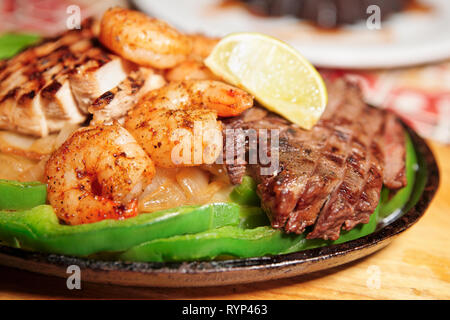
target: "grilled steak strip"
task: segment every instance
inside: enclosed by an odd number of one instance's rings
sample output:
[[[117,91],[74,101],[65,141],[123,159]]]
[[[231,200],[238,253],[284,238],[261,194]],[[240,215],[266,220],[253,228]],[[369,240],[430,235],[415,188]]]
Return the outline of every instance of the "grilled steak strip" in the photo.
[[[379,202],[380,193],[383,183],[383,175],[384,169],[383,164],[384,160],[382,148],[383,146],[383,134],[386,129],[386,113],[383,113],[383,125],[380,131],[375,136],[370,146],[370,168],[367,177],[366,183],[361,193],[360,198],[351,217],[350,215],[345,222],[344,229],[349,230],[360,223],[369,223],[370,215],[373,213]]]
[[[370,147],[370,167],[366,184],[358,202],[355,207],[354,213],[345,221],[344,230],[350,230],[360,223],[368,223],[371,215],[378,204],[379,196],[383,183],[390,189],[400,188],[406,185],[405,160],[406,153],[405,136],[402,126],[393,113],[385,112],[383,115],[383,125],[380,131],[375,136]]]
[[[385,151],[383,147],[386,134],[397,122],[390,123],[386,121],[389,114],[380,110],[370,108],[364,104],[357,88],[345,82],[339,80],[332,83],[327,83],[329,94],[329,104],[319,123],[310,131],[303,130],[277,115],[256,107],[247,111],[239,117],[224,120],[225,128],[258,129],[280,129],[279,152],[279,170],[272,175],[261,175],[262,164],[225,163],[232,182],[239,183],[245,173],[250,174],[257,182],[262,205],[269,217],[274,228],[283,228],[288,232],[302,233],[307,225],[314,225],[314,229],[307,237],[312,238],[338,239],[342,224],[347,231],[362,222],[366,224],[378,203],[383,179],[384,162],[397,153]],[[400,139],[398,133],[391,138],[392,148],[402,148],[404,144]],[[405,166],[399,165],[395,166],[397,173]],[[248,145],[244,144],[248,153]]]
[[[283,228],[287,219],[290,217],[297,204],[299,197],[304,189],[309,177],[314,170],[319,152],[319,148],[312,145],[299,143],[285,138],[280,138],[279,149],[280,170],[276,176],[269,176],[261,175],[260,171],[257,165],[252,166],[253,177],[256,177],[258,182],[258,193],[262,200],[263,207],[271,216],[272,225],[276,228]]]
[[[347,160],[347,164],[345,174],[343,179],[335,190],[331,195],[325,206],[321,210],[313,231],[308,234],[308,239],[317,238],[321,238],[335,240],[339,238],[341,227],[348,217],[352,217],[355,211],[355,207],[359,201],[362,193],[369,177],[369,171],[372,165],[372,153],[370,148],[375,135],[380,133],[383,121],[383,114],[377,110],[368,108],[364,108],[362,115],[356,119],[358,135],[353,136],[351,144],[351,153]]]
[[[303,130],[277,115],[270,113],[265,109],[255,107],[248,110],[238,117],[228,118],[222,119],[225,129],[233,129],[229,137],[228,146],[233,154],[237,155],[237,149],[242,148],[239,144],[242,143],[238,134],[232,135],[233,130],[241,128],[245,130],[252,129],[280,129],[280,137],[284,137],[294,143],[293,140],[311,144],[311,151],[315,150],[318,146],[307,140],[311,137],[309,132]],[[326,119],[332,118],[336,110],[342,102],[346,94],[347,83],[343,81],[336,81],[327,85],[329,100],[327,107],[321,118]],[[242,178],[245,174],[247,164],[244,160],[241,164],[235,159],[225,159],[225,154],[224,156],[226,167],[230,180],[234,184],[238,184],[242,182]],[[292,162],[286,159],[285,164]],[[226,130],[224,133],[224,139],[226,138]],[[300,135],[305,137],[300,139]],[[280,152],[282,156],[285,152]],[[224,140],[224,146],[227,146]]]
[[[325,144],[329,135],[323,130],[313,130],[309,131],[303,130],[277,115],[258,108],[252,108],[239,117],[224,120],[225,128],[262,129],[280,129],[279,158],[279,171],[273,176],[261,175],[261,165],[249,165],[252,176],[258,181],[258,192],[261,196],[263,205],[268,213],[275,212],[272,216],[272,225],[279,228],[283,226],[296,206],[299,198],[315,168],[321,155],[320,151]],[[332,118],[344,99],[347,86],[345,82],[339,81],[329,86],[330,102],[323,116],[321,121],[328,121]],[[226,166],[232,182],[239,182],[245,172],[245,164],[231,163],[227,161]]]
[[[406,186],[407,182],[406,180],[405,165],[406,148],[404,131],[402,126],[396,117],[393,113],[387,113],[385,123],[385,129],[383,139],[382,149],[384,157],[384,172],[383,181],[386,186],[391,189],[397,189]]]
[[[223,157],[231,184],[240,184],[247,168],[247,161],[245,160],[245,156],[249,151],[249,135],[247,130],[272,129],[287,128],[287,121],[277,116],[272,117],[270,113],[266,110],[258,107],[249,109],[238,117],[228,118],[221,119],[224,126],[223,139],[224,137],[224,153]]]
[[[303,233],[306,227],[314,224],[321,209],[329,199],[330,194],[332,193],[342,180],[347,166],[346,162],[351,152],[350,148],[352,139],[358,129],[357,121],[355,121],[363,112],[366,107],[362,101],[359,92],[357,88],[349,85],[347,89],[347,95],[341,104],[340,104],[336,113],[331,119],[325,120],[321,119],[312,131],[319,131],[323,137],[326,137],[327,141],[324,147],[320,152],[321,156],[317,160],[317,165],[313,174],[308,180],[308,184],[303,193],[299,196],[296,208],[291,215],[285,226],[285,231],[299,233]]]

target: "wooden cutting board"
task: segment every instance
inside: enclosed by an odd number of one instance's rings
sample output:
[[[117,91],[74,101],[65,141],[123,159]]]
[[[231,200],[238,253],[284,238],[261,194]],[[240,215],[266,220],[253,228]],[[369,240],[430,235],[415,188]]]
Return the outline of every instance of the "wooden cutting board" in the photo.
[[[450,299],[450,147],[430,142],[441,170],[441,184],[437,194],[426,214],[417,224],[394,240],[388,247],[368,257],[344,266],[306,276],[260,283],[214,288],[199,288],[177,289],[121,287],[82,283],[81,290],[68,290],[64,279],[43,276],[4,267],[0,267],[0,299],[27,299],[104,298],[195,299]]]

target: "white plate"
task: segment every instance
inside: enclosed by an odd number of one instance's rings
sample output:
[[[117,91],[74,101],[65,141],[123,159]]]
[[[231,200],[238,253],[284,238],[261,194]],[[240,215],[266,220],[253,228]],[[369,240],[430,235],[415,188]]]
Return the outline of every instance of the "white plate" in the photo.
[[[315,65],[325,67],[354,68],[382,68],[415,65],[450,58],[450,0],[424,0],[420,1],[431,8],[430,12],[410,11],[397,14],[382,22],[380,30],[369,30],[364,22],[342,28],[338,31],[322,31],[298,20],[290,17],[275,18],[264,18],[255,16],[240,6],[221,6],[222,0],[135,0],[135,5],[143,11],[166,21],[178,28],[187,32],[198,32],[213,36],[223,36],[229,33],[253,31],[265,33],[286,41],[295,47],[308,59]]]

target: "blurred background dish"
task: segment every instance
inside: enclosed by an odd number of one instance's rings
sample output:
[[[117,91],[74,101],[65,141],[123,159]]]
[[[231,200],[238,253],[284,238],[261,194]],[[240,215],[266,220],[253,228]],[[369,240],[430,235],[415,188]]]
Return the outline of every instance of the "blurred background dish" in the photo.
[[[410,6],[413,0],[391,0],[387,1],[381,0],[238,0],[233,3],[244,3],[249,11],[257,15],[273,17],[289,16],[312,22],[319,27],[328,29],[344,25],[351,24],[367,19],[367,8],[372,5],[379,6],[381,14],[381,19],[384,20],[394,13],[403,11]]]
[[[134,0],[135,5],[141,10],[165,20],[183,30],[190,32],[200,32],[213,36],[223,36],[232,32],[240,32],[255,31],[267,34],[286,41],[295,47],[316,66],[346,68],[387,68],[426,63],[448,58],[450,53],[450,2],[446,0],[382,1],[384,0],[346,0],[294,1],[298,4],[292,7],[292,0],[256,0],[249,1],[211,0],[167,0],[163,1],[151,0]],[[379,29],[368,29],[375,27],[374,23],[372,9],[367,10],[372,3],[380,7]],[[300,16],[308,19],[299,19],[294,15],[284,15],[290,9],[293,14],[300,11]],[[271,14],[275,13],[280,16],[267,16],[254,8],[266,8],[264,13]],[[282,9],[281,3],[287,8]],[[266,5],[273,2],[273,6]]]

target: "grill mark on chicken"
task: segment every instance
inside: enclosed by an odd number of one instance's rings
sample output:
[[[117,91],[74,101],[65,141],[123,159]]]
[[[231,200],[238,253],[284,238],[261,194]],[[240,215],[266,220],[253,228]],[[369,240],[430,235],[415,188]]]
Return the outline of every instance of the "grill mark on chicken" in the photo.
[[[118,86],[137,67],[112,54],[101,46],[95,36],[92,20],[88,20],[83,23],[81,30],[71,30],[59,36],[45,41],[26,50],[12,58],[2,63],[0,71],[0,129],[12,130],[36,136],[45,136],[52,132],[57,132],[66,124],[76,124],[84,122],[88,114],[88,108],[95,99]],[[136,89],[129,93],[136,94]]]
[[[44,136],[50,132],[48,124],[45,117],[45,109],[42,103],[40,94],[42,89],[56,78],[56,75],[64,69],[62,64],[67,65],[71,59],[70,45],[80,40],[81,36],[86,36],[86,30],[82,31],[70,31],[53,41],[49,40],[37,46],[30,48],[6,62],[7,66],[3,70],[0,76],[2,80],[0,84],[0,112],[3,116],[0,119],[0,128],[18,131],[23,133]]]
[[[103,94],[92,103],[88,110],[93,116],[93,123],[114,120],[121,120],[127,113],[137,102],[141,97],[143,93],[162,87],[165,83],[165,80],[161,76],[150,69],[144,68],[139,68],[138,70],[130,72],[126,79],[122,81],[119,85],[108,91]]]
[[[111,91],[107,91],[98,98],[92,103],[92,107],[94,108],[103,107],[106,105],[110,104],[110,103],[114,98],[115,94]]]
[[[69,79],[71,88],[79,107],[83,113],[88,113],[88,109],[95,100],[105,92],[110,90],[120,84],[135,67],[130,63],[126,62],[118,57],[107,53],[101,48],[93,47],[86,52],[82,58],[69,73]]]
[[[16,97],[18,92],[20,88],[18,87],[14,87],[16,88],[11,89],[0,99],[0,103],[2,103],[7,100],[11,98],[15,98]]]
[[[55,80],[54,80],[46,87],[41,91],[41,96],[45,98],[51,98],[62,86],[62,84]]]
[[[93,23],[93,19],[87,19],[83,22],[81,30],[72,30],[53,38],[48,38],[43,41],[28,48],[23,52],[4,62],[3,67],[0,72],[0,82],[2,85],[4,80],[16,71],[22,72],[24,67],[36,64],[38,64],[37,58],[47,56],[63,47],[67,47],[76,43],[82,38],[88,38],[93,36],[91,28]]]

